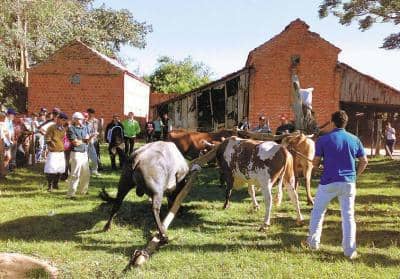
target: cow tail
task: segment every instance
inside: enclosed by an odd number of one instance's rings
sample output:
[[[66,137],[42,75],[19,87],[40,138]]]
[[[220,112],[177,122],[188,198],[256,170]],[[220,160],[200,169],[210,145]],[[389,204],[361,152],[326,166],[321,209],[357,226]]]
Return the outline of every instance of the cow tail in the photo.
[[[285,148],[286,158],[283,175],[283,181],[286,186],[293,187],[294,189],[295,185],[295,181],[294,166],[293,157],[289,151]]]
[[[123,166],[123,170],[118,184],[118,188],[123,187],[129,187],[128,185],[132,184],[130,183],[136,184],[136,182],[134,178],[133,181],[129,181],[132,179],[132,172],[135,172],[135,170],[139,162],[135,162],[132,166],[132,170],[133,171],[126,169],[130,167],[130,163],[132,163],[134,158],[132,156],[127,163]],[[100,193],[99,192],[99,197],[104,201],[108,203],[112,203],[116,201],[116,197],[111,197],[107,191],[106,191],[104,185],[103,187]]]

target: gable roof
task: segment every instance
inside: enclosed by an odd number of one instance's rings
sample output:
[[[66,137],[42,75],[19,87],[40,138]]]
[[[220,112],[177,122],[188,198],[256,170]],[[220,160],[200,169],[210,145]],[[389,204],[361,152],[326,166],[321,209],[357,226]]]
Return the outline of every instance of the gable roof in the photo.
[[[78,44],[84,47],[89,51],[97,56],[101,59],[115,68],[120,71],[142,82],[149,86],[150,86],[150,84],[142,78],[139,77],[129,71],[129,69],[124,66],[118,61],[115,59],[111,58],[106,55],[101,53],[92,47],[89,46],[81,41],[77,39],[75,39],[70,42],[66,44],[52,54],[44,61],[36,64],[30,67],[32,69],[38,67],[43,63],[44,63],[57,53],[61,52],[66,48]]]
[[[299,18],[297,18],[297,19],[289,23],[284,29],[284,30],[267,41],[258,46],[249,52],[248,57],[246,61],[247,66],[253,53],[259,49],[277,40],[283,34],[287,32],[293,28],[300,26],[307,30],[308,33],[312,36],[317,38],[331,46],[333,48],[334,48],[339,52],[342,50],[330,42],[321,37],[318,33],[309,31],[310,26],[304,21]]]

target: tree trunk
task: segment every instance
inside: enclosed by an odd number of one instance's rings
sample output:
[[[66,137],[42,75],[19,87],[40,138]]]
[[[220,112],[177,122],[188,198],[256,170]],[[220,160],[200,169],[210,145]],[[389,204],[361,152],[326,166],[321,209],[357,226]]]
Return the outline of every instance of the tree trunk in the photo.
[[[24,56],[23,54],[24,62],[24,83],[27,88],[28,86],[28,70],[29,66],[28,55],[27,38],[28,30],[28,20],[26,15],[25,14],[24,27],[24,40],[23,45],[24,43]]]
[[[293,73],[292,74],[292,88],[293,104],[293,108],[295,119],[295,126],[296,130],[304,130],[304,118],[302,108],[302,101],[301,99],[299,89],[300,91],[300,83],[297,74]]]

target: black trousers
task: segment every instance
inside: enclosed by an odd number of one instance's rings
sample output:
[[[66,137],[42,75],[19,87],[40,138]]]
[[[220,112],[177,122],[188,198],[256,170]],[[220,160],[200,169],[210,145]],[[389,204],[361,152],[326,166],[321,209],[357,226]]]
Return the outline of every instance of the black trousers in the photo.
[[[128,158],[132,153],[133,153],[135,141],[135,137],[130,138],[128,137],[124,137],[125,145],[125,153]]]
[[[124,143],[117,144],[115,143],[110,143],[108,148],[110,157],[111,165],[112,169],[115,170],[117,169],[116,164],[116,155],[118,155],[120,168],[122,168],[122,167],[125,162],[126,156],[124,151],[125,149]]]
[[[154,141],[158,141],[161,140],[161,131],[156,131],[155,130],[154,135],[153,137]]]
[[[103,168],[101,161],[100,154],[100,144],[98,140],[97,139],[94,143],[94,145],[96,153],[98,160],[98,170],[100,170],[100,172]]]
[[[152,141],[154,140],[153,137],[154,132],[150,132],[152,133],[146,133],[146,143],[154,142]]]
[[[389,150],[392,156],[394,150],[395,142],[395,140],[392,140],[386,139],[386,145],[387,145]],[[389,155],[388,153],[387,155]]]

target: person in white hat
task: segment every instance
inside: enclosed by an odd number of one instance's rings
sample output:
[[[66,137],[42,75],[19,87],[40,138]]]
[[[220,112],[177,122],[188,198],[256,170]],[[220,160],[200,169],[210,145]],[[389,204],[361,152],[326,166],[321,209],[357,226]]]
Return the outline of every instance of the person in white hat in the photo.
[[[68,198],[74,199],[76,193],[81,194],[86,194],[88,190],[90,178],[89,162],[88,158],[87,147],[87,143],[90,139],[87,130],[83,125],[84,117],[81,112],[75,112],[72,116],[72,125],[68,129],[67,136],[72,145],[72,148],[70,158],[71,171],[70,176],[70,186],[67,195]]]

